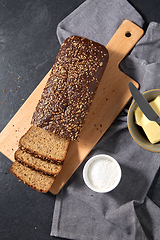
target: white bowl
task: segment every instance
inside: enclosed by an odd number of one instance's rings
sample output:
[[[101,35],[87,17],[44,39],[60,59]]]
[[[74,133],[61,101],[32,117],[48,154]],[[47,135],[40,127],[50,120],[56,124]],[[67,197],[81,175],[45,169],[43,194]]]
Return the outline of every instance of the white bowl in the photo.
[[[113,190],[119,184],[121,177],[121,170],[120,166],[116,160],[112,157],[108,155],[104,154],[101,154],[94,156],[87,161],[84,167],[83,172],[83,178],[86,185],[92,190],[96,192],[103,193],[109,192]]]

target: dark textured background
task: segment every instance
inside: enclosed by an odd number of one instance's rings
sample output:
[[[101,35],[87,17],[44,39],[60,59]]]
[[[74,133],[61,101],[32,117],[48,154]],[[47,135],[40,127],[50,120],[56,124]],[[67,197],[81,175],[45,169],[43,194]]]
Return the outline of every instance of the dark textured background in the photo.
[[[56,30],[57,24],[85,0],[37,0],[33,1],[25,0],[0,0],[0,132],[4,128],[17,111],[50,69],[54,63],[55,59],[60,47],[56,34]],[[50,233],[54,204],[54,195],[49,193],[45,194],[39,193],[20,182],[9,172],[11,161],[0,153],[0,240],[38,240],[61,239],[59,238],[50,237]],[[129,2],[136,8],[143,17],[145,21],[145,30],[151,21],[160,22],[160,5],[159,0],[130,0]],[[160,173],[159,171],[148,194],[148,196],[160,207]]]

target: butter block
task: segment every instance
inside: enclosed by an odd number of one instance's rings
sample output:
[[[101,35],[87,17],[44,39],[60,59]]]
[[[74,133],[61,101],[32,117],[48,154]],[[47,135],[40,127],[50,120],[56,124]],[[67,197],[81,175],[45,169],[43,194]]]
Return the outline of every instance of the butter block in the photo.
[[[149,123],[143,126],[142,127],[147,137],[152,144],[156,143],[160,141],[160,127],[156,122],[152,121],[149,122]]]
[[[135,120],[136,124],[142,127],[148,139],[152,144],[156,143],[160,141],[160,126],[154,121],[150,121],[143,113],[139,107],[137,107],[137,109],[135,111]],[[158,96],[152,101],[150,103],[151,106],[160,117],[160,96]]]

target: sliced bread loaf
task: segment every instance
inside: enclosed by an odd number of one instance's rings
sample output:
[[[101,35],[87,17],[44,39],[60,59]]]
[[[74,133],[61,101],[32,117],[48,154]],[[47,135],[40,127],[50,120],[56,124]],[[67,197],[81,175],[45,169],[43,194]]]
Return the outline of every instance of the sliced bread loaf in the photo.
[[[82,129],[90,107],[95,94],[104,71],[109,58],[109,54],[105,46],[83,37],[77,36],[71,36],[64,41],[58,54],[50,75],[33,115],[31,123],[34,125],[58,134],[64,137],[69,138],[72,140],[77,140]]]
[[[24,149],[32,154],[34,154],[34,156],[39,157],[45,160],[50,160],[51,162],[55,162],[61,164],[64,160],[65,159],[68,148],[70,141],[71,140],[62,137],[36,126],[31,126],[27,132],[22,136],[19,142],[20,147],[22,150]]]
[[[59,174],[62,168],[62,164],[57,165],[57,164],[51,162],[45,161],[39,158],[34,156],[27,152],[18,148],[16,152],[15,153],[15,159],[18,161],[23,163],[31,168],[36,170],[41,171],[49,175],[51,175],[55,176]]]
[[[54,177],[52,176],[47,175],[42,173],[43,172],[36,171],[24,165],[19,162],[15,161],[12,165],[10,169],[13,174],[24,183],[31,187],[32,188],[40,192],[46,193],[47,192],[48,192],[52,185],[54,181]]]

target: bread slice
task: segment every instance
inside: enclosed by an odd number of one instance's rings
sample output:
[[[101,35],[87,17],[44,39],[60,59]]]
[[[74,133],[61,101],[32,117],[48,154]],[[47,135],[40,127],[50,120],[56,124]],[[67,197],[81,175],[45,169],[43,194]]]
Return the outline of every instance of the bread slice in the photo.
[[[51,162],[45,161],[39,158],[34,156],[27,152],[18,148],[16,152],[15,153],[15,159],[20,162],[23,163],[31,168],[36,170],[41,171],[49,175],[51,175],[55,176],[59,174],[62,168],[62,164],[57,165],[57,164]]]
[[[36,171],[24,165],[19,162],[15,161],[12,165],[10,169],[13,174],[24,183],[31,187],[32,188],[40,192],[46,193],[47,192],[48,192],[52,185],[54,181],[54,177],[52,176],[47,175],[42,173],[43,172]]]
[[[36,126],[31,126],[27,132],[22,136],[19,142],[20,148],[27,151],[37,157],[54,162],[61,164],[64,160],[65,159],[68,148],[70,141],[71,140],[62,137]]]

